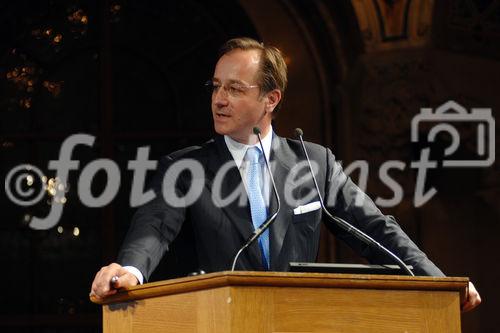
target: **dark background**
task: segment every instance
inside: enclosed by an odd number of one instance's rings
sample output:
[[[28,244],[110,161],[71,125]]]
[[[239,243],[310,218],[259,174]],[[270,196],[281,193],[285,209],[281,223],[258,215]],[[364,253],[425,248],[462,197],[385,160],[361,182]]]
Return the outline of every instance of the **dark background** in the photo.
[[[86,208],[76,196],[79,171],[70,172],[63,216],[56,228],[38,232],[27,227],[32,216],[45,216],[50,208],[50,194],[33,207],[16,206],[1,191],[0,257],[2,296],[0,308],[0,331],[5,332],[95,332],[100,330],[100,308],[88,301],[88,292],[96,270],[114,260],[134,210],[128,205],[132,174],[127,168],[128,161],[135,159],[138,146],[150,146],[151,160],[188,145],[204,143],[213,134],[209,101],[202,84],[211,77],[218,47],[230,37],[250,36],[281,48],[289,65],[289,87],[275,127],[279,135],[290,136],[294,127],[302,127],[308,140],[328,145],[345,165],[357,160],[366,160],[370,167],[368,193],[373,197],[391,198],[392,193],[379,179],[377,172],[382,162],[393,159],[405,161],[407,168],[390,174],[404,187],[404,202],[383,212],[395,215],[402,226],[444,272],[451,276],[470,276],[483,296],[483,304],[475,311],[462,317],[463,332],[493,332],[500,324],[497,311],[500,306],[498,257],[500,184],[498,162],[487,168],[437,168],[430,173],[427,185],[435,187],[439,193],[423,207],[413,207],[416,171],[408,167],[427,142],[410,142],[410,120],[424,107],[435,108],[452,99],[469,109],[473,107],[490,107],[495,117],[500,107],[500,1],[468,0],[419,1],[415,0],[336,0],[146,1],[16,1],[0,2],[0,173],[2,180],[15,165],[28,162],[38,167],[50,178],[56,175],[46,167],[49,160],[57,159],[62,141],[73,133],[87,133],[97,136],[93,147],[78,146],[71,156],[80,161],[80,170],[95,158],[110,158],[120,166],[122,182],[118,196],[104,208]],[[318,262],[363,262],[350,250],[325,233]],[[474,156],[474,127],[460,127],[462,143],[458,153],[467,159]],[[439,162],[450,138],[443,136],[432,145],[432,157]],[[99,173],[92,186],[96,196],[107,179]],[[159,280],[169,275],[156,274]]]

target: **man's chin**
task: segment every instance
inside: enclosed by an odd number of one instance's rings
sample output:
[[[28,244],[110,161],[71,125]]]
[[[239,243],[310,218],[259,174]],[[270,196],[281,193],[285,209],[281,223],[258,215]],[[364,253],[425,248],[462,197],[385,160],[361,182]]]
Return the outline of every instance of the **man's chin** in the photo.
[[[227,129],[221,126],[219,126],[215,125],[214,128],[215,132],[220,135],[230,135],[230,131]]]
[[[214,129],[216,133],[223,136],[226,135],[230,137],[234,140],[241,143],[247,144],[251,143],[255,140],[255,136],[251,130],[248,130],[248,133],[244,134],[238,132],[230,129],[226,127],[214,125]]]

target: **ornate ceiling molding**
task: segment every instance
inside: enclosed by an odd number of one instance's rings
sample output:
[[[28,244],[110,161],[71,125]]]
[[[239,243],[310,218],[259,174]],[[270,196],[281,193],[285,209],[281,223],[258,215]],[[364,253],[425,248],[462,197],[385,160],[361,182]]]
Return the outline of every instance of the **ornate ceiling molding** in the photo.
[[[352,5],[355,11],[357,18],[359,27],[362,34],[365,50],[368,53],[398,49],[412,48],[425,46],[430,43],[434,0],[352,0]]]

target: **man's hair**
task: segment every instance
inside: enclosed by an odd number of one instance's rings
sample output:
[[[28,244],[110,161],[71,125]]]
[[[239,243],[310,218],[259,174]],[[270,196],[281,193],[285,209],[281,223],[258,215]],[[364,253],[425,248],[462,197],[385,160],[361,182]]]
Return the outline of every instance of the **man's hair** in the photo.
[[[236,49],[245,50],[257,50],[261,51],[261,62],[258,80],[262,95],[275,89],[280,90],[282,96],[281,100],[275,108],[273,114],[274,114],[280,109],[287,84],[287,66],[281,52],[278,48],[271,46],[267,46],[251,38],[245,37],[241,37],[228,40],[219,50],[219,58],[228,53]]]

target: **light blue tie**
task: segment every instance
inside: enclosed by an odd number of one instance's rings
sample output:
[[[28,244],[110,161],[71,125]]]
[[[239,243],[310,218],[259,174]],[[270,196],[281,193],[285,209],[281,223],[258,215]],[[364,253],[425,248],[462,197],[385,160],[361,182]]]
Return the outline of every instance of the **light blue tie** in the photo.
[[[267,210],[262,192],[264,186],[262,172],[262,167],[263,157],[261,151],[256,147],[249,147],[246,153],[245,160],[248,162],[246,176],[247,184],[248,196],[250,204],[252,221],[255,229],[256,229],[263,223],[264,223],[267,217]],[[263,257],[263,262],[266,269],[269,269],[270,262],[269,259],[269,230],[266,230],[259,238],[259,243]]]

